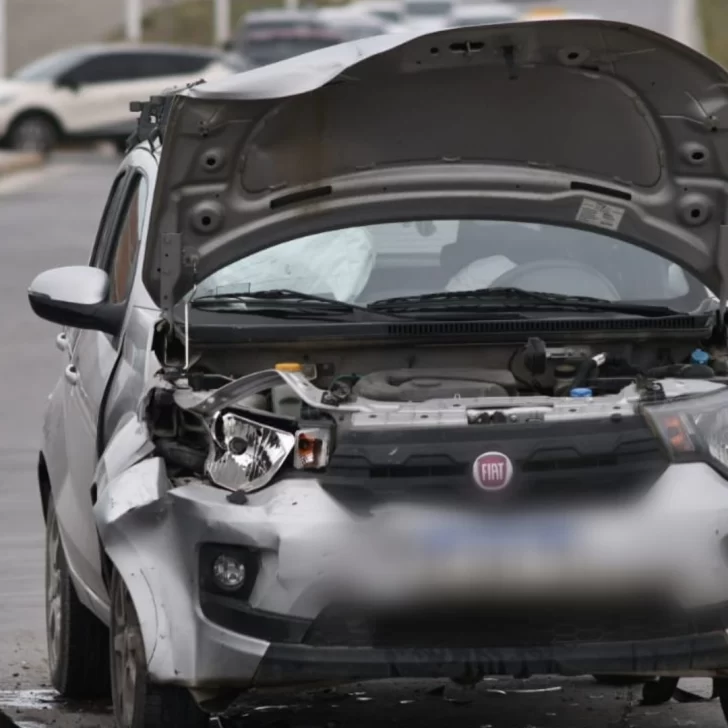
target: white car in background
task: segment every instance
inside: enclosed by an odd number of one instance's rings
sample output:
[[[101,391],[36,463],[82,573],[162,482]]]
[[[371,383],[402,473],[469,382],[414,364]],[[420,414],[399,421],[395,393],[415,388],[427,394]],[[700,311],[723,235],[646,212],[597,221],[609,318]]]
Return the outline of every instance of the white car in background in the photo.
[[[498,23],[514,22],[520,20],[520,15],[517,9],[511,5],[497,2],[464,3],[455,5],[448,24],[453,27],[462,26],[482,25]]]
[[[160,93],[166,89],[203,78],[210,80],[242,70],[216,49],[162,45],[105,44],[77,46],[43,57],[18,70],[10,79],[0,81],[0,136],[3,146],[18,149],[48,152],[61,140],[71,138],[112,141],[121,149],[136,125],[136,116],[130,112],[130,102]]]

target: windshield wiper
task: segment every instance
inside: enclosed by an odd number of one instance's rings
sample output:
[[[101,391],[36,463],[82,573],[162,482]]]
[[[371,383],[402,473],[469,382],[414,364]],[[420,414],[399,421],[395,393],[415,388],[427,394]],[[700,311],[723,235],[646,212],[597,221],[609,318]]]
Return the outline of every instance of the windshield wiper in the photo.
[[[368,311],[365,307],[326,297],[297,291],[289,289],[268,289],[244,293],[237,292],[233,293],[223,293],[204,295],[193,298],[189,303],[193,308],[208,303],[242,303],[264,301],[279,303],[280,302],[314,302],[344,310],[357,310]]]
[[[578,296],[554,293],[530,291],[518,288],[503,287],[432,293],[383,299],[369,304],[368,309],[372,311],[390,312],[403,311],[411,312],[449,311],[471,311],[484,308],[511,309],[525,310],[529,309],[613,311],[612,312],[656,317],[681,315],[679,311],[663,306],[625,302],[615,302],[588,296]]]
[[[295,317],[308,318],[319,316],[324,317],[352,313],[364,314],[368,318],[391,318],[395,315],[382,311],[380,315],[375,311],[362,306],[321,296],[288,289],[270,289],[245,293],[224,293],[204,295],[193,298],[189,304],[192,309],[220,312],[249,313],[257,315],[278,316],[282,318],[291,318]]]

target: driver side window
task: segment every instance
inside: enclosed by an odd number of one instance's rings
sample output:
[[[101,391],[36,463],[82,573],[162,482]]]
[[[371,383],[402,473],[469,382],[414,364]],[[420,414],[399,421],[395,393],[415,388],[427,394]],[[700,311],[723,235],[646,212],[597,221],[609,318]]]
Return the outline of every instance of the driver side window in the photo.
[[[144,177],[138,174],[132,182],[128,192],[126,205],[121,218],[115,245],[111,248],[107,269],[110,280],[110,303],[120,303],[126,300],[130,291],[141,241],[142,228],[146,204],[147,184]]]
[[[68,78],[78,85],[105,83],[110,83],[134,79],[138,75],[138,71],[135,54],[129,53],[106,53],[86,60],[67,74]]]

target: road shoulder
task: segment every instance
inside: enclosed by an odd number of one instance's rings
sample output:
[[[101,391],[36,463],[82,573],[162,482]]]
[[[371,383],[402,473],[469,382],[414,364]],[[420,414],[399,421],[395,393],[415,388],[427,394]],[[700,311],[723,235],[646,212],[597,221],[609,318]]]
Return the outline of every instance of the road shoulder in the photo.
[[[44,162],[43,155],[32,152],[22,152],[0,151],[0,179],[15,172],[21,171],[34,168],[41,166]]]

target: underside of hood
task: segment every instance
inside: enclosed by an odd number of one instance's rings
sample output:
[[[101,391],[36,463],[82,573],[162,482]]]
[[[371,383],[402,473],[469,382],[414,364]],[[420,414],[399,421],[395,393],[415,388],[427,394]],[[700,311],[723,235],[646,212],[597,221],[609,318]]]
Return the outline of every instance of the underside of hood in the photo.
[[[167,310],[203,278],[233,261],[284,240],[344,226],[411,219],[495,218],[599,229],[654,251],[685,267],[722,298],[728,293],[726,206],[728,151],[728,74],[713,61],[668,38],[642,28],[606,21],[571,20],[478,26],[429,33],[380,36],[336,46],[189,89],[173,97],[167,121],[143,277],[155,301]]]

